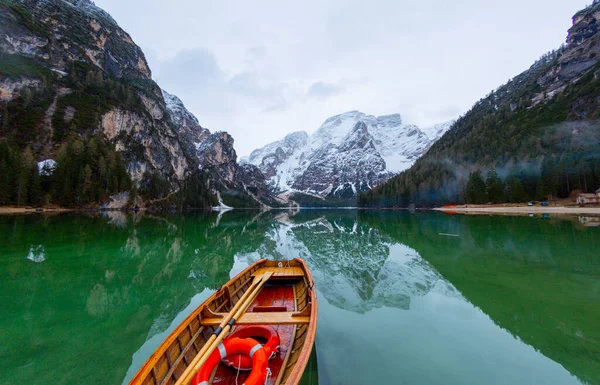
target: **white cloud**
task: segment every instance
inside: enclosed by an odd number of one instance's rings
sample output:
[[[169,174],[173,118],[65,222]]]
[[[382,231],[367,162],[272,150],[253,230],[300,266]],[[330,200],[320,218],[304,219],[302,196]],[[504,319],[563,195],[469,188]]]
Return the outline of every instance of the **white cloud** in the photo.
[[[313,97],[321,99],[325,99],[340,93],[344,91],[344,86],[335,84],[322,82],[321,81],[312,84],[309,88],[307,93],[307,97],[311,98]]]
[[[591,0],[506,0],[502,2],[483,2],[478,0],[442,1],[375,0],[371,2],[344,0],[290,2],[277,0],[241,1],[237,0],[207,1],[185,0],[96,0],[96,4],[107,10],[144,50],[155,78],[161,87],[179,96],[205,127],[215,130],[226,130],[234,136],[238,155],[246,155],[255,148],[281,138],[287,133],[300,130],[314,131],[328,116],[355,109],[374,115],[401,113],[405,121],[425,126],[453,118],[466,111],[481,97],[527,68],[541,55],[564,42],[572,15]]]

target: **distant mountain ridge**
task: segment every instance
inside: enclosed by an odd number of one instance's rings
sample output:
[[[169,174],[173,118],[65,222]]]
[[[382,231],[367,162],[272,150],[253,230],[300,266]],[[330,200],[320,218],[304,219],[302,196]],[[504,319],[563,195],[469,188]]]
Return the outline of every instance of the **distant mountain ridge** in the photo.
[[[405,124],[399,114],[375,117],[358,111],[350,111],[327,119],[314,134],[309,135],[305,132],[296,132],[252,152],[248,157],[242,158],[240,162],[256,166],[262,171],[272,192],[276,194],[283,194],[297,192],[332,198],[352,198],[411,166],[450,126],[451,122],[437,125],[424,131],[415,125]]]

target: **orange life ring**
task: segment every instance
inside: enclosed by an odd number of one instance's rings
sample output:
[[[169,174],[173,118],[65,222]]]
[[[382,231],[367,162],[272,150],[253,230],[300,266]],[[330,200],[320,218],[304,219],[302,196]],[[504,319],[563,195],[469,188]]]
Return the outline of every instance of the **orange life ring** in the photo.
[[[276,329],[270,326],[240,326],[227,338],[252,338],[259,337],[264,339],[267,341],[263,346],[266,354],[269,360],[275,357],[280,347],[280,339]],[[252,369],[252,360],[249,356],[241,354],[236,355],[230,355],[221,361],[227,366],[246,371]]]
[[[221,359],[225,358],[229,355],[242,354],[249,356],[252,360],[252,370],[248,378],[244,381],[243,385],[263,385],[268,375],[268,359],[264,349],[260,343],[250,338],[235,338],[228,338],[221,343],[213,352],[205,363],[193,378],[192,385],[209,385],[209,381],[211,373],[215,366],[219,363]]]

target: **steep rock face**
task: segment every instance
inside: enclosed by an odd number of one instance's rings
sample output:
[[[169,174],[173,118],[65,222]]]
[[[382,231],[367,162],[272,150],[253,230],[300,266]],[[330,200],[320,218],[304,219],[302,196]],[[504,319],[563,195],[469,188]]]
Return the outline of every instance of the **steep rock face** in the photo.
[[[21,118],[12,116],[3,116],[1,111],[13,111],[12,104],[27,103],[33,97],[45,110],[37,123],[32,121],[30,129],[34,133],[28,143],[40,159],[52,158],[60,144],[73,134],[88,135],[100,132],[112,143],[125,161],[128,172],[138,187],[145,188],[152,174],[167,182],[169,192],[179,191],[189,177],[200,169],[209,173],[211,181],[210,189],[245,189],[245,185],[256,186],[255,191],[265,191],[259,185],[264,179],[253,170],[243,177],[239,177],[232,137],[224,132],[212,134],[200,125],[196,117],[187,110],[179,98],[164,91],[154,82],[142,51],[108,14],[88,0],[1,0],[0,5],[0,102],[9,108],[0,108],[0,123]],[[0,132],[0,137],[14,135]]]
[[[279,204],[271,195],[267,187],[265,178],[261,170],[257,166],[246,164],[239,165],[237,162],[237,156],[234,146],[234,140],[227,132],[218,132],[207,135],[201,143],[195,142],[196,156],[199,161],[199,168],[206,171],[210,175],[211,181],[218,190],[228,190],[239,198],[240,194],[250,196],[243,199],[253,201],[261,206],[273,206]]]
[[[308,158],[309,164],[300,177],[296,179],[292,185],[293,189],[301,191],[317,192],[322,195],[349,196],[355,195],[357,191],[363,191],[371,185],[375,185],[381,180],[389,176],[385,171],[385,162],[375,147],[374,140],[364,122],[357,122],[338,147],[331,143],[318,149]]]
[[[237,169],[234,181],[236,186],[244,191],[257,201],[261,203],[262,206],[276,206],[281,203],[272,197],[268,188],[266,180],[264,175],[258,167],[248,164],[241,164]]]
[[[187,156],[191,158],[197,158],[196,147],[206,139],[210,135],[210,131],[202,127],[195,116],[186,109],[183,103],[177,96],[170,94],[164,90],[161,90],[170,118],[171,123],[178,135],[181,143]]]
[[[30,90],[34,90],[39,88],[42,84],[41,80],[33,78],[23,78],[15,80],[6,78],[0,80],[0,102],[7,102],[13,99],[19,95],[21,91],[25,89]]]
[[[355,111],[328,118],[319,129],[311,136],[304,132],[289,134],[282,140],[253,151],[249,157],[242,159],[242,163],[253,164],[263,171],[271,189],[278,194],[290,191],[299,191],[326,197],[349,198],[386,180],[392,175],[409,167],[449,127],[450,123],[441,124],[427,130],[431,137],[416,126],[403,124],[400,114],[376,117]]]
[[[150,79],[151,73],[143,53],[126,32],[122,30],[108,13],[86,0],[72,0],[68,1],[52,0],[6,0],[2,5],[0,12],[0,51],[35,58],[44,62],[48,68],[52,68],[55,72],[62,71],[66,73],[73,61],[91,62],[95,66],[117,78]]]
[[[534,104],[545,100],[549,100],[558,94],[562,93],[569,84],[577,81],[584,73],[597,64],[600,60],[600,40],[594,37],[598,34],[599,29],[600,15],[600,4],[596,1],[592,5],[576,14],[573,18],[573,26],[568,30],[567,44],[561,48],[558,52],[555,63],[542,74],[538,79],[538,84],[543,89],[533,98]]]
[[[213,186],[218,190],[229,189],[244,192],[260,204],[267,205],[275,203],[269,193],[263,173],[256,166],[246,165],[238,166],[237,155],[234,148],[234,140],[227,132],[219,132],[211,133],[208,129],[201,127],[196,117],[187,110],[179,98],[162,90],[171,121],[177,133],[184,152],[193,162],[193,167],[208,172]]]
[[[234,140],[227,132],[218,132],[208,136],[205,140],[196,145],[196,150],[197,156],[200,161],[200,169],[209,169],[215,172],[219,179],[227,185],[231,185],[234,181],[235,174],[238,166],[236,160],[237,156],[233,146]]]
[[[184,153],[177,136],[165,121],[152,121],[149,117],[134,111],[121,110],[118,108],[114,108],[102,115],[99,127],[108,139],[115,143],[116,149],[121,152],[122,156],[127,162],[127,168],[134,181],[138,183],[143,182],[145,172],[159,173],[168,179],[181,181],[189,174],[189,159]],[[148,132],[149,126],[158,129],[153,133]]]

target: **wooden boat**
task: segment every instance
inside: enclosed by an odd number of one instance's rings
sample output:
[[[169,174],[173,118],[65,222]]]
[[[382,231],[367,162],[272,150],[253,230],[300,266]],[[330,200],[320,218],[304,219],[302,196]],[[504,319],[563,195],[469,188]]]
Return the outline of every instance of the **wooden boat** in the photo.
[[[280,339],[280,352],[268,362],[271,375],[266,378],[266,385],[291,385],[299,383],[313,347],[317,320],[317,301],[313,278],[304,260],[276,261],[262,259],[249,266],[206,300],[175,329],[148,359],[131,381],[129,385],[189,385],[194,374],[215,348],[218,341],[222,341],[228,333],[241,325],[268,325],[276,329]],[[239,371],[220,362],[211,373],[210,384],[243,384],[248,372]]]

